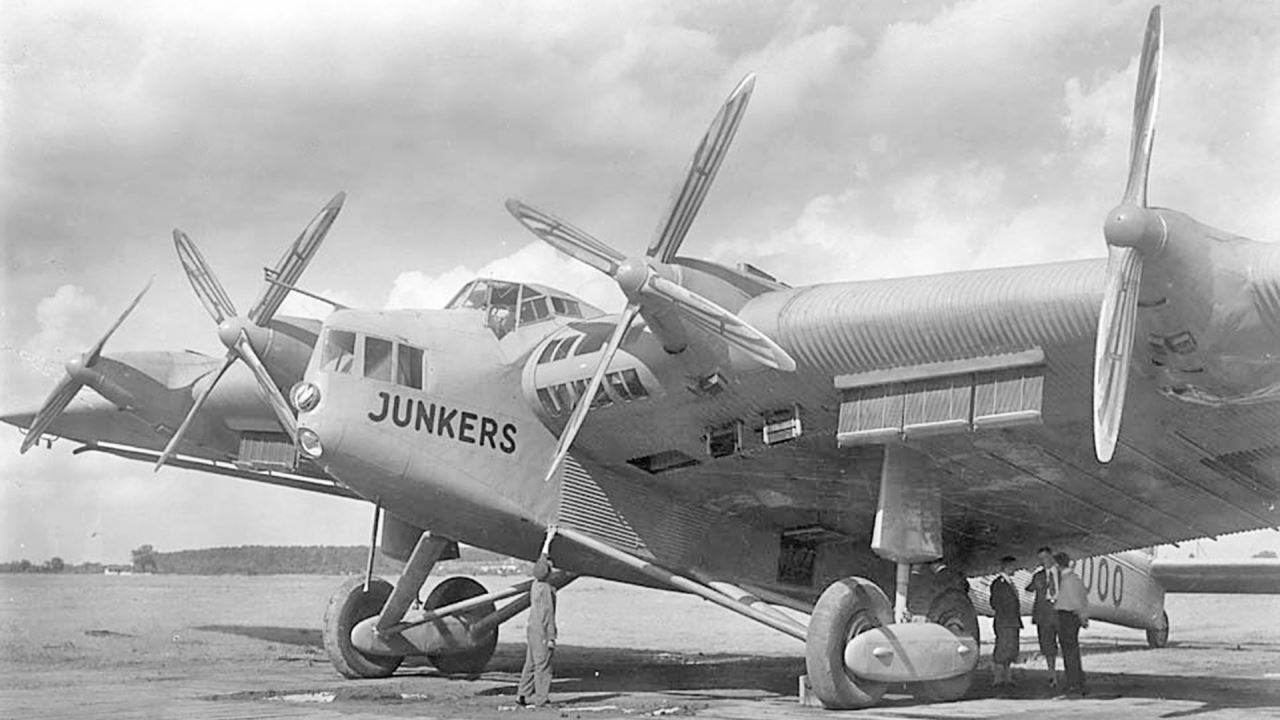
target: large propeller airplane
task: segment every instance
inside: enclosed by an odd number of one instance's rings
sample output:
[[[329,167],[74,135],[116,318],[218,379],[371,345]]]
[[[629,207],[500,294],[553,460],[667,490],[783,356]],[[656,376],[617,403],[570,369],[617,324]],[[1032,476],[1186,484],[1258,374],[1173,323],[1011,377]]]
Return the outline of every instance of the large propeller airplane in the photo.
[[[929,701],[958,698],[968,689],[979,656],[977,612],[966,582],[1009,553],[1048,544],[1084,557],[1280,524],[1275,498],[1280,481],[1280,247],[1231,235],[1146,201],[1163,52],[1160,8],[1152,9],[1141,54],[1129,175],[1120,203],[1103,223],[1108,259],[793,288],[750,266],[728,267],[678,254],[752,98],[754,80],[743,80],[716,116],[644,255],[628,255],[547,212],[510,199],[507,210],[538,238],[617,281],[628,302],[615,316],[550,287],[485,278],[468,284],[443,310],[375,311],[337,307],[322,323],[276,316],[341,209],[343,194],[328,204],[281,259],[249,313],[241,317],[193,243],[179,230],[173,234],[184,269],[228,350],[224,359],[185,353],[102,353],[111,330],[87,354],[67,362],[67,375],[38,411],[4,418],[28,429],[24,452],[46,434],[74,438],[91,450],[371,501],[383,551],[407,564],[395,585],[367,574],[338,588],[325,615],[325,645],[345,677],[386,677],[408,656],[427,656],[442,672],[479,673],[493,653],[498,625],[528,607],[527,583],[492,593],[467,577],[438,584],[420,610],[410,610],[432,568],[461,542],[524,558],[551,553],[559,586],[584,575],[693,593],[802,641],[813,694],[828,708],[869,707],[897,682]],[[1161,596],[1116,621],[1167,633]],[[1114,564],[1096,586],[1117,609]],[[85,384],[108,403],[67,405]]]

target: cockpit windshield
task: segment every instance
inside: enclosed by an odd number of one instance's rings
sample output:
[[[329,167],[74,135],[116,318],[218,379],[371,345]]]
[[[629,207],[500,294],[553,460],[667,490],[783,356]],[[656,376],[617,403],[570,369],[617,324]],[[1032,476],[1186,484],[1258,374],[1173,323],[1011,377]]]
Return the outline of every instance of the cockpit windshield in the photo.
[[[527,326],[557,316],[579,319],[584,317],[584,311],[589,317],[601,313],[597,310],[568,295],[543,286],[482,279],[466,284],[446,307],[451,309],[462,308],[482,309],[486,312],[486,323],[499,339],[519,327]]]

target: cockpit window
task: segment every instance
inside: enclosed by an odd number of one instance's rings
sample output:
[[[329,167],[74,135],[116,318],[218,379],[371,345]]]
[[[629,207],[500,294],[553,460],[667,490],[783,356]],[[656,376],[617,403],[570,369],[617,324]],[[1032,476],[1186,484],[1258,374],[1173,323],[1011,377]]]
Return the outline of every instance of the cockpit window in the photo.
[[[526,300],[522,303],[520,319],[522,326],[545,319],[550,316],[547,306],[547,299],[544,297],[537,297],[532,299]]]
[[[420,390],[423,389],[423,361],[424,351],[419,348],[402,344],[397,344],[396,380],[397,384]]]
[[[556,316],[578,319],[583,317],[584,311],[581,302],[544,287],[496,280],[475,280],[462,288],[446,306],[450,309],[481,309],[486,311],[485,318],[486,324],[500,339],[515,329]],[[599,310],[586,306],[588,310],[597,314]]]
[[[321,365],[321,370],[343,373],[350,373],[355,359],[356,338],[354,333],[345,331],[331,329],[326,332]]]
[[[579,318],[582,316],[580,305],[577,301],[569,299],[552,296],[551,300],[554,313],[558,315],[562,315]]]
[[[369,379],[390,382],[392,378],[392,345],[390,341],[375,337],[369,336],[365,338],[364,377]]]

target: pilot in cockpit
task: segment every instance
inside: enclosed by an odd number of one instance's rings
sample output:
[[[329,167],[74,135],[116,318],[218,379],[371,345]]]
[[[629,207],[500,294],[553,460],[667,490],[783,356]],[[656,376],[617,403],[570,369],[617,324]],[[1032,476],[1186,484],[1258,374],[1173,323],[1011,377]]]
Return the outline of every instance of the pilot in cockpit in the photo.
[[[519,286],[515,284],[495,282],[491,284],[491,290],[487,320],[488,325],[499,340],[514,329],[516,322],[516,309],[519,296]]]

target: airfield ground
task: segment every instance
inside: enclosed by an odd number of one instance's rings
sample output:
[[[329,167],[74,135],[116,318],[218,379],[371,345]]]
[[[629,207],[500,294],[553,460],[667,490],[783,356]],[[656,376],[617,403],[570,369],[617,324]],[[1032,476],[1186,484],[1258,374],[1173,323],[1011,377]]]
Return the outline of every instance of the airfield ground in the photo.
[[[428,666],[408,667],[387,681],[345,681],[332,670],[322,648],[320,626],[326,599],[340,578],[301,576],[247,577],[136,576],[0,576],[0,718],[134,718],[380,718],[387,717],[490,718],[540,717],[607,718],[679,715],[713,718],[791,718],[852,717],[931,718],[969,717],[1226,718],[1280,717],[1280,600],[1268,597],[1172,596],[1168,604],[1173,627],[1171,648],[1148,650],[1142,633],[1096,624],[1083,635],[1092,693],[1084,700],[1052,699],[1030,629],[1024,633],[1018,689],[1008,697],[996,697],[985,687],[989,672],[961,702],[924,706],[895,693],[876,709],[836,715],[797,704],[797,676],[803,672],[799,643],[692,598],[584,580],[563,591],[560,606],[561,645],[556,664],[555,707],[537,711],[517,710],[511,701],[523,654],[521,619],[503,627],[497,656],[484,676],[469,680],[438,677]],[[480,578],[493,587],[518,578]]]

